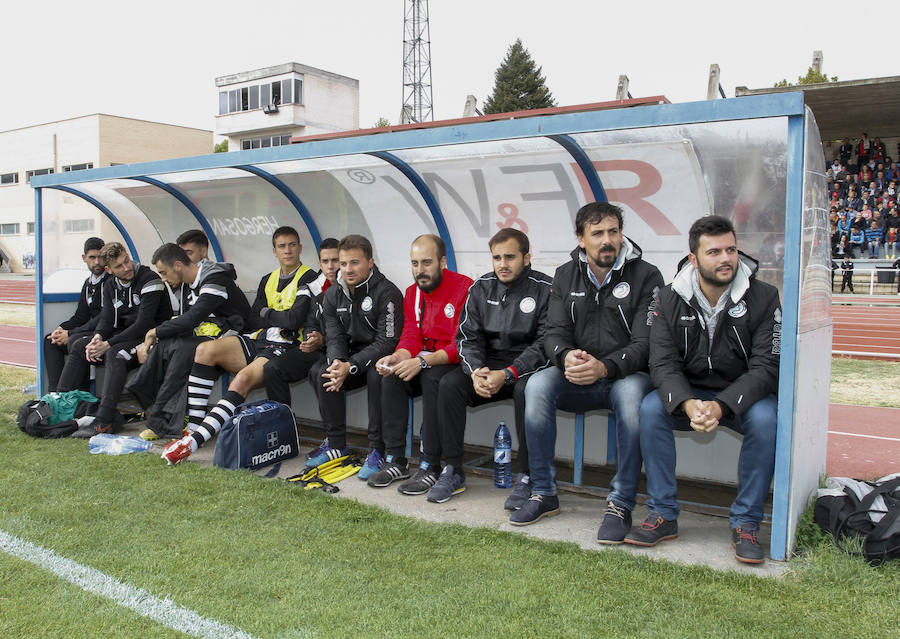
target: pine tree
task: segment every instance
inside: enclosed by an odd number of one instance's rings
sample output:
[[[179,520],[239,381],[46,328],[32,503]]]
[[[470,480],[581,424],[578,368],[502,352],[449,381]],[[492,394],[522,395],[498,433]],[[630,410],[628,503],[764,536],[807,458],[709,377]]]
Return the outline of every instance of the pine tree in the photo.
[[[495,82],[492,94],[484,102],[484,113],[489,114],[553,107],[556,103],[541,73],[541,67],[537,67],[521,40],[517,39],[509,48],[503,61],[495,73]]]

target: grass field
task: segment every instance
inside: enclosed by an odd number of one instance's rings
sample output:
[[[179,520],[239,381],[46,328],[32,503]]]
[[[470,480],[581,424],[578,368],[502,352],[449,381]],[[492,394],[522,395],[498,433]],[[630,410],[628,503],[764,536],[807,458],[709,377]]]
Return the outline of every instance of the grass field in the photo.
[[[900,407],[900,362],[887,362],[868,360],[857,360],[846,358],[832,358],[831,402],[836,403],[888,407]]]
[[[0,325],[31,326],[36,326],[35,306],[31,305],[17,304],[0,303]]]
[[[895,603],[900,599],[900,570],[897,563],[873,569],[822,544],[792,563],[792,571],[780,579],[765,579],[655,561],[618,552],[585,552],[572,544],[541,542],[510,533],[423,522],[252,475],[189,464],[169,468],[154,455],[91,456],[84,440],[36,440],[23,435],[14,425],[13,411],[25,396],[9,390],[0,395],[0,481],[5,489],[0,507],[0,530],[57,553],[258,638],[381,636],[453,637],[540,636],[566,637],[825,636],[845,628],[852,637],[889,637],[900,631]],[[0,637],[172,637],[184,635],[70,584],[32,564],[0,552]],[[0,366],[0,388],[21,388],[34,373]]]

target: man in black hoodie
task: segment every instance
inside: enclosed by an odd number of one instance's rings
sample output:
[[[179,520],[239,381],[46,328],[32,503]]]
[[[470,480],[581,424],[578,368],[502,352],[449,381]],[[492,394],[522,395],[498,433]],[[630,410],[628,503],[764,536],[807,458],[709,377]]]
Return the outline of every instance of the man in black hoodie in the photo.
[[[84,281],[75,314],[44,337],[43,348],[45,366],[47,371],[49,392],[56,391],[68,351],[68,345],[83,337],[92,335],[98,321],[101,309],[102,285],[108,275],[99,253],[104,244],[102,238],[92,237],[85,241],[82,259],[90,272],[90,276]],[[88,389],[90,380],[87,376],[78,387],[84,390]]]
[[[381,428],[381,376],[374,365],[379,359],[393,353],[401,335],[403,324],[403,294],[375,267],[371,242],[361,235],[348,235],[339,242],[340,270],[336,285],[329,287],[323,298],[323,312],[327,358],[311,368],[310,380],[317,393],[321,413],[326,426],[327,444],[321,446],[307,462],[307,467],[313,467],[347,454],[345,392],[366,385],[368,394],[368,423],[369,448],[384,452]]]
[[[102,286],[102,310],[92,337],[85,336],[73,343],[58,385],[59,393],[75,389],[87,373],[91,364],[105,364],[106,369],[100,405],[94,420],[73,433],[73,437],[88,438],[95,434],[111,431],[116,407],[126,380],[128,370],[138,365],[134,353],[147,331],[171,315],[171,307],[160,277],[146,266],[133,262],[124,246],[116,241],[103,245],[100,255],[110,276]]]
[[[756,279],[758,262],[739,252],[733,226],[729,220],[715,215],[698,219],[689,230],[690,255],[681,262],[673,282],[660,291],[654,309],[650,340],[650,373],[657,391],[646,395],[640,408],[640,441],[647,477],[649,515],[640,527],[627,535],[625,542],[648,547],[677,536],[676,452],[673,429],[712,432],[721,424],[743,434],[739,463],[737,497],[731,507],[730,520],[735,557],[744,563],[761,563],[766,556],[757,539],[765,499],[774,473],[777,414],[777,391],[782,325],[781,307],[777,288]]]
[[[598,543],[620,544],[630,527],[641,466],[639,439],[639,405],[652,386],[647,372],[649,318],[654,292],[664,284],[659,269],[643,260],[640,247],[623,235],[622,209],[611,204],[595,202],[586,205],[577,212],[575,223],[579,247],[572,252],[572,260],[557,269],[553,282],[544,352],[557,365],[534,374],[526,387],[525,424],[532,484],[532,497],[509,517],[513,525],[526,525],[559,512],[554,473],[557,407],[569,410],[614,409],[616,417],[617,467],[602,524],[598,531]]]

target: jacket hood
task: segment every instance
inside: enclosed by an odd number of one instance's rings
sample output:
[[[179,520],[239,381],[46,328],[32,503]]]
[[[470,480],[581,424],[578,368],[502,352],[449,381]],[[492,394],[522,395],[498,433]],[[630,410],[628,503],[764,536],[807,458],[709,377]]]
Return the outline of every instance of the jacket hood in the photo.
[[[758,261],[738,250],[739,260],[737,272],[731,286],[730,293],[732,303],[736,303],[744,296],[750,285],[750,280],[756,276],[759,266]],[[696,270],[689,260],[689,256],[685,256],[678,264],[678,272],[672,282],[672,289],[688,303],[693,297],[692,279]]]
[[[626,236],[623,236],[623,244],[612,270],[620,270],[625,263],[642,258],[642,250],[637,243]],[[577,246],[570,254],[571,259],[583,270],[586,268],[587,258],[585,250]]]

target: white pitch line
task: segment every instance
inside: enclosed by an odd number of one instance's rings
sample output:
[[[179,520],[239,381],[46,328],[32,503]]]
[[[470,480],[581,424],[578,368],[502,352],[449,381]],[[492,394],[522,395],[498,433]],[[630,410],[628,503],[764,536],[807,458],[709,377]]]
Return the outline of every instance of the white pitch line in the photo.
[[[144,590],[122,582],[97,570],[61,556],[50,550],[26,541],[0,530],[0,549],[8,554],[38,566],[87,591],[110,599],[117,604],[180,632],[205,639],[257,639],[252,635],[214,620],[208,619],[189,609],[179,606],[167,598],[162,600]]]
[[[1,337],[0,336],[0,340],[27,343],[32,344],[36,344],[35,340],[29,340],[17,338]]]
[[[900,442],[900,438],[895,438],[879,436],[868,435],[855,433],[851,433],[838,431],[834,431],[828,430],[828,434],[842,435],[846,436],[867,438],[890,441]]]

